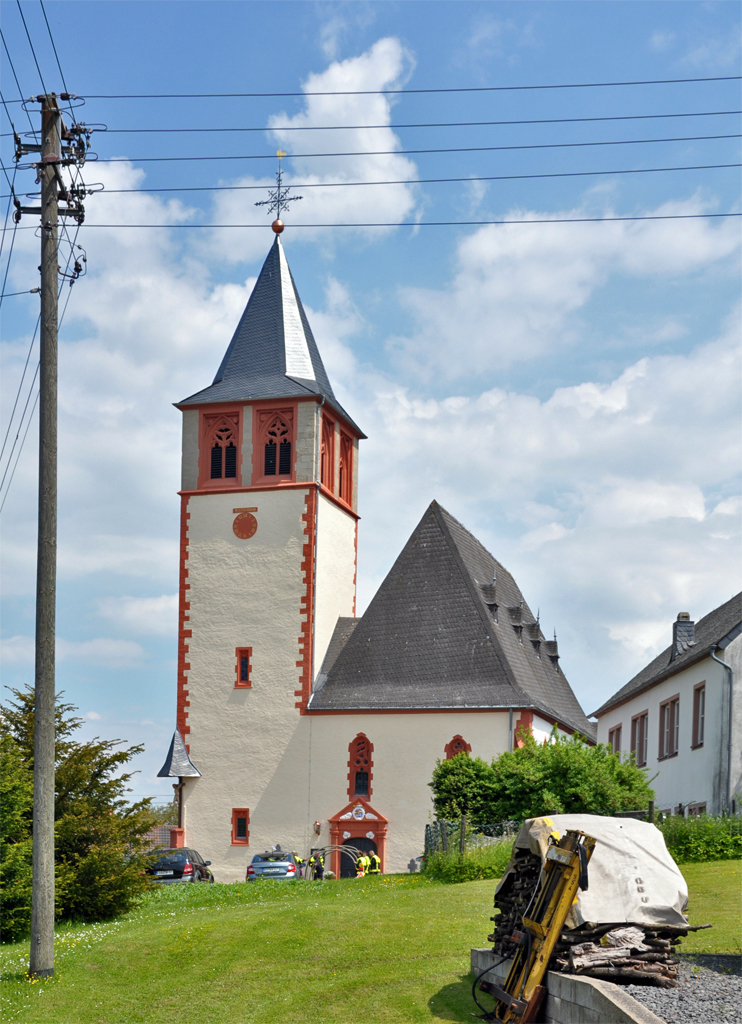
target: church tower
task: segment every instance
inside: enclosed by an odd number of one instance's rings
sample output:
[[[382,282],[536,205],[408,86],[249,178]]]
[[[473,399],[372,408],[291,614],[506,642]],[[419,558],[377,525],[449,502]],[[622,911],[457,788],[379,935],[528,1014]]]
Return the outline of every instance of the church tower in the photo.
[[[248,844],[254,853],[282,836],[299,850],[309,846],[311,829],[303,780],[310,770],[309,721],[305,715],[313,684],[339,617],[355,615],[358,441],[365,436],[336,400],[277,235],[212,385],[176,405],[183,413],[177,726],[200,776],[182,779],[183,843],[212,860],[219,880],[244,879]]]

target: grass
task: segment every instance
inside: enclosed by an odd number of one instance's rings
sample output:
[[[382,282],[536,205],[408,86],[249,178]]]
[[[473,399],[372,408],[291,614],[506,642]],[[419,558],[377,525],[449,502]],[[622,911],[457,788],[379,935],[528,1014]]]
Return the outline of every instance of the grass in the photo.
[[[114,922],[84,926],[61,926],[57,933],[56,976],[50,981],[30,984],[24,974],[28,960],[28,943],[0,946],[0,1016],[4,1021],[55,1024],[170,1024],[174,1020],[187,1020],[189,1024],[305,1024],[363,1021],[372,1024],[471,1020],[469,948],[487,945],[494,884],[489,880],[448,886],[418,875],[313,883],[274,883],[162,887],[134,912]],[[714,929],[692,935],[680,948],[689,952],[739,952],[740,863],[731,861],[682,866],[691,891],[691,923],[714,922]]]
[[[681,952],[696,953],[742,953],[742,860],[684,864],[679,866],[687,882],[690,893],[688,915],[691,924],[712,923],[714,928],[689,934],[680,947]]]

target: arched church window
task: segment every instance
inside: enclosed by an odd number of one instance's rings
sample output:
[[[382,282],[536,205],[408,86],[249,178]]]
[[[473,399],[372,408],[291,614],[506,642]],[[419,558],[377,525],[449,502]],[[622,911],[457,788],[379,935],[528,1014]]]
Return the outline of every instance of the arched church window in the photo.
[[[335,423],[323,414],[322,421],[320,463],[320,483],[330,491],[334,491],[335,461]]]
[[[291,456],[292,446],[290,425],[280,416],[275,416],[267,428],[264,449],[264,476],[287,476],[291,474]]]
[[[348,777],[348,795],[350,800],[358,796],[370,798],[372,790],[371,786],[373,774],[373,746],[368,739],[365,734],[361,733],[356,736],[349,746]]]
[[[340,498],[349,505],[352,505],[353,478],[353,439],[344,433],[341,433],[340,440],[340,448],[339,471],[338,488]]]
[[[453,738],[444,748],[446,759],[447,760],[451,759],[460,753],[464,752],[469,753],[472,749],[470,744],[465,741],[462,736],[457,734]]]

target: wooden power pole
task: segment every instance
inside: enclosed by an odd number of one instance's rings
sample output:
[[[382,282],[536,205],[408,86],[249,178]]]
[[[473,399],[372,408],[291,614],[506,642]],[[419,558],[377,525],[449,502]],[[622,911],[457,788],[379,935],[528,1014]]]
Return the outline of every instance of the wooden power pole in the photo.
[[[61,161],[61,113],[55,96],[43,95],[42,100],[41,161],[39,172],[41,187],[41,268],[39,472],[35,672],[33,839],[33,871],[30,976],[44,977],[54,974],[55,857],[54,852],[55,789],[55,621],[57,534],[57,388],[58,366],[58,179]]]
[[[39,480],[34,729],[33,869],[31,923],[30,976],[47,977],[54,974],[55,857],[54,852],[55,792],[55,618],[57,542],[57,384],[58,372],[59,216],[70,216],[80,225],[85,218],[82,202],[87,190],[82,182],[66,187],[61,173],[63,166],[83,166],[91,130],[80,124],[65,128],[56,93],[35,97],[41,104],[41,144],[25,142],[16,133],[16,162],[29,152],[40,153],[40,161],[34,165],[41,188],[41,207],[24,207],[14,194],[16,224],[24,213],[41,215]],[[75,259],[73,273],[64,273],[73,282],[82,271],[82,265]],[[60,99],[72,102],[76,97],[62,92]]]

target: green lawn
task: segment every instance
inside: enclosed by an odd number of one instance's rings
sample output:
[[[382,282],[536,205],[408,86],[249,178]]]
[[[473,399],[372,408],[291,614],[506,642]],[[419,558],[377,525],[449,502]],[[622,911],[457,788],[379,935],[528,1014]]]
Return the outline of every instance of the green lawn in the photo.
[[[417,876],[388,876],[383,878],[315,883],[259,883],[252,885],[162,887],[142,908],[117,921],[100,925],[59,928],[57,938],[57,974],[52,981],[30,984],[25,976],[28,944],[0,946],[0,1017],[5,1021],[43,1021],[49,1024],[146,1024],[254,1022],[283,1024],[368,1022],[471,1021],[469,948],[486,944],[494,885],[492,880],[445,886]],[[683,946],[692,951],[733,951],[739,948],[739,862],[683,866],[692,891],[691,921],[714,921],[714,930],[698,933]]]
[[[742,861],[731,860],[706,863],[690,863],[679,866],[688,884],[690,896],[688,914],[691,924],[713,923],[713,928],[688,935],[679,948],[684,952],[711,953],[742,953]]]

